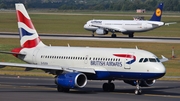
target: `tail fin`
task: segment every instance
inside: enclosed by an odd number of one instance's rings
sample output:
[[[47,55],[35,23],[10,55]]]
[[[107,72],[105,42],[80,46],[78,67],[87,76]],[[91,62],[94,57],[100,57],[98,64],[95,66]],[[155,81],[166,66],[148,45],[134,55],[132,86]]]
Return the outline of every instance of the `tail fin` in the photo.
[[[156,9],[153,15],[150,20],[151,21],[161,21],[161,17],[163,8],[163,3],[160,3]]]
[[[15,4],[17,17],[18,23],[18,25],[20,37],[20,43],[21,47],[26,48],[33,48],[39,46],[45,46],[41,41],[37,32],[36,29],[35,29],[33,24],[24,6],[22,3],[17,3]]]

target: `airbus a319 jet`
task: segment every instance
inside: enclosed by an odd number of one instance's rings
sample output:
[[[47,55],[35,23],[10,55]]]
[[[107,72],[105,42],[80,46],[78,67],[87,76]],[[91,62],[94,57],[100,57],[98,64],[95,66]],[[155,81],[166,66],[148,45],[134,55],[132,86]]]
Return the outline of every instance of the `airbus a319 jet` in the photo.
[[[156,9],[150,20],[90,20],[84,25],[84,29],[88,30],[93,32],[92,36],[94,36],[94,32],[99,35],[105,35],[109,33],[107,32],[111,32],[112,33],[111,37],[116,37],[115,31],[116,32],[121,32],[123,34],[127,35],[131,38],[134,37],[134,32],[144,32],[158,28],[164,25],[175,24],[176,22],[167,23],[161,22],[161,19],[163,7],[163,3],[160,3]]]
[[[0,53],[11,54],[23,61],[24,61],[28,64],[15,63],[5,62],[0,62],[0,66],[3,67],[7,66],[27,68],[24,70],[40,69],[48,73],[55,75],[55,83],[57,86],[57,91],[62,92],[68,92],[70,89],[81,88],[85,87],[89,79],[90,80],[105,80],[109,82],[104,83],[102,87],[104,91],[115,91],[115,86],[111,81],[118,80],[122,80],[126,83],[131,85],[136,86],[135,94],[141,94],[141,87],[145,87],[152,86],[155,82],[155,80],[164,76],[166,72],[166,70],[162,62],[167,61],[167,58],[163,57],[160,59],[152,53],[144,50],[139,49],[121,48],[98,48],[88,47],[52,46],[48,46],[43,43],[40,38],[26,10],[22,3],[15,4],[17,16],[19,32],[20,36],[20,47],[12,49],[12,51],[0,51]]]

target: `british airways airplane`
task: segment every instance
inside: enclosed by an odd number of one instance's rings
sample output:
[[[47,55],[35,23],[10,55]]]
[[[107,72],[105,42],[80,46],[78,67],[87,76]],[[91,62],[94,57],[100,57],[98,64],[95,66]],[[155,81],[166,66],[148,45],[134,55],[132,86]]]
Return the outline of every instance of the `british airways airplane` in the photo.
[[[104,83],[102,87],[104,91],[114,91],[115,86],[111,81],[118,80],[122,80],[126,83],[131,85],[136,86],[135,94],[141,94],[141,87],[147,87],[151,86],[155,83],[156,79],[160,78],[164,76],[166,72],[166,70],[162,62],[169,60],[162,56],[162,59],[158,59],[158,57],[152,53],[147,51],[138,49],[118,48],[102,48],[82,47],[48,46],[45,45],[41,40],[23,4],[18,3],[15,4],[16,8],[17,17],[20,36],[20,48],[14,48],[11,52],[7,51],[1,51],[0,53],[12,54],[16,57],[27,63],[27,64],[14,63],[4,62],[0,62],[0,66],[3,67],[7,66],[18,67],[26,68],[26,70],[39,69],[43,70],[48,73],[55,75],[55,82],[57,86],[57,90],[60,92],[68,92],[70,89],[81,88],[85,87],[89,79],[90,80],[106,80],[109,82]]]
[[[176,22],[167,23],[161,22],[162,11],[163,7],[163,3],[160,3],[156,9],[154,13],[149,21],[147,20],[90,20],[84,25],[84,29],[88,30],[93,32],[92,36],[94,36],[94,32],[99,35],[105,35],[109,33],[107,32],[112,32],[111,38],[112,37],[116,37],[115,31],[116,32],[121,32],[122,34],[129,35],[130,38],[134,37],[134,32],[144,32],[158,28],[164,25],[175,24]]]

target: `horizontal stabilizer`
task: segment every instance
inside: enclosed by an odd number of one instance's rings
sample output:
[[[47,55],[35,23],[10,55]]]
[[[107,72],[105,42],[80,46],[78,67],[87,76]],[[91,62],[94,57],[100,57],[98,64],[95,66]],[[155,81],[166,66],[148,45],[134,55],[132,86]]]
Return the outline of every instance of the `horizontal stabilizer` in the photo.
[[[21,55],[25,55],[27,54],[15,52],[5,51],[0,51],[0,53],[8,54],[12,54]]]

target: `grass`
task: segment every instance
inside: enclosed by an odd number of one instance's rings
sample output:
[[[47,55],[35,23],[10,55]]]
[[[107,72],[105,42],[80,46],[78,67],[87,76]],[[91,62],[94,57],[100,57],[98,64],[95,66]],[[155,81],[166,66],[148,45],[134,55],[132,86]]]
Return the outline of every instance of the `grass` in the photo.
[[[142,49],[147,50],[153,53],[160,58],[162,54],[163,55],[169,59],[169,61],[162,64],[166,65],[165,66],[167,70],[166,76],[180,76],[180,67],[179,69],[180,61],[180,46],[179,44],[171,43],[163,44],[165,43],[144,43],[132,42],[134,43],[128,42],[118,42],[100,41],[86,41],[68,40],[52,40],[44,39],[42,40],[46,45],[50,44],[53,46],[67,46],[67,42],[68,44],[69,42],[70,46],[81,46],[86,47],[84,46],[95,47],[102,47],[121,48],[119,47],[126,48],[135,48],[135,46],[138,46],[139,49]],[[28,72],[23,72],[24,70],[24,68],[17,68],[11,67],[8,67],[0,69],[0,74],[9,75],[17,75],[36,76],[51,76],[53,75],[49,75],[40,70],[35,70]],[[8,51],[12,49],[12,48],[19,47],[19,39],[13,39],[1,38],[0,41],[0,50]],[[5,54],[0,54],[0,61],[9,62],[17,62],[21,63],[23,62],[11,55]],[[172,59],[171,52],[173,46],[175,50],[175,52],[176,58]],[[4,45],[5,44],[7,45]]]
[[[117,19],[128,20],[133,19],[134,16],[142,16],[139,14],[133,15],[129,15],[132,13],[124,14],[126,15],[120,14],[116,15],[112,14],[107,14],[109,16],[106,16],[106,14],[83,14],[66,13],[30,13],[30,16],[36,28],[39,33],[47,33],[52,34],[56,33],[61,34],[80,34],[91,35],[91,32],[87,31],[83,28],[84,24],[89,20],[94,19],[114,19],[119,20]],[[180,37],[180,33],[179,35],[180,29],[180,23],[179,23],[172,25],[168,26],[164,26],[151,31],[140,33],[135,33],[135,36],[156,36],[161,37],[159,36],[170,37]],[[16,16],[15,12],[9,12],[11,13],[4,12],[0,12],[1,16],[0,17],[0,32],[18,32],[17,25]],[[164,16],[163,18],[162,16],[162,21],[167,22],[178,22],[180,21],[179,16],[175,17],[174,16],[170,17],[168,16]],[[145,19],[150,19],[151,14],[146,16],[145,15]],[[121,36],[122,36],[121,32],[116,35]],[[111,35],[109,34],[108,34],[109,36]]]

